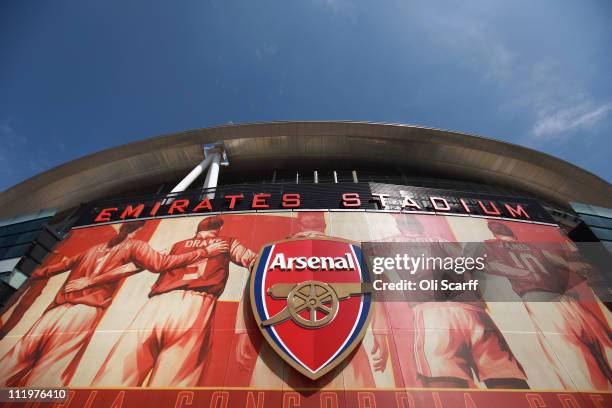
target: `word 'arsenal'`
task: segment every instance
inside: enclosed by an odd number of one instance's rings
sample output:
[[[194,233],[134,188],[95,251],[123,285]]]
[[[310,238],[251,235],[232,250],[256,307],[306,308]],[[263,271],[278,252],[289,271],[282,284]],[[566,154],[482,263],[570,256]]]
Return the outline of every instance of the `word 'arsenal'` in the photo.
[[[310,270],[355,270],[355,265],[350,253],[345,253],[343,257],[287,257],[286,259],[283,253],[278,253],[268,268],[270,270],[277,268],[284,271],[297,270],[303,270],[307,268]]]

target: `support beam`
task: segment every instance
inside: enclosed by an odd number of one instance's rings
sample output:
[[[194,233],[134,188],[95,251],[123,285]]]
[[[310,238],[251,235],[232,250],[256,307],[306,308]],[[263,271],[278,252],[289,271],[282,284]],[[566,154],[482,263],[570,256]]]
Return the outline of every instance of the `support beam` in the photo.
[[[203,187],[207,192],[206,196],[210,199],[214,199],[215,195],[215,191],[208,191],[211,189],[216,189],[218,181],[219,171],[221,159],[221,154],[217,152],[208,154],[211,159],[210,166]]]
[[[205,145],[204,148],[205,159],[200,163],[184,178],[172,189],[169,195],[171,195],[185,191],[203,172],[206,168],[210,167],[203,186],[204,189],[213,189],[217,187],[219,172],[219,167],[222,165],[226,166],[229,165],[222,143],[217,143],[215,144]],[[164,204],[166,205],[172,202],[174,198],[170,197],[164,200]],[[214,198],[215,194],[214,192],[206,194],[208,198]]]
[[[209,155],[200,163],[184,178],[172,189],[170,193],[177,193],[185,191],[202,173],[205,169],[209,166],[213,159],[213,155]]]

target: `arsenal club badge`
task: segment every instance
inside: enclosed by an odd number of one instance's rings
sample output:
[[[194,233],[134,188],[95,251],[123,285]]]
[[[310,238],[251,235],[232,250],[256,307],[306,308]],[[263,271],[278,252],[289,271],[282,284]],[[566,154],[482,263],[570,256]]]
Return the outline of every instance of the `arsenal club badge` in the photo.
[[[349,355],[362,339],[365,333],[372,311],[370,279],[359,246],[347,241],[321,237],[302,239],[291,239],[267,245],[261,250],[250,284],[251,304],[257,323],[265,338],[275,351],[290,365],[309,378],[316,379],[330,371]]]

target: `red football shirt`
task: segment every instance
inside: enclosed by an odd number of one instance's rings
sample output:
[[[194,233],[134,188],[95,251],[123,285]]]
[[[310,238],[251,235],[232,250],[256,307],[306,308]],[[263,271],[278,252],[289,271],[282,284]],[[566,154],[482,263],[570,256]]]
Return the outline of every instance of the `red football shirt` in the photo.
[[[175,243],[171,250],[170,254],[186,254],[201,248],[205,248],[209,245],[216,242],[226,242],[229,248],[228,252],[209,257],[189,266],[169,270],[161,274],[149,293],[150,297],[176,289],[202,291],[218,297],[224,291],[229,274],[229,267],[230,261],[240,266],[248,268],[255,260],[256,254],[247,248],[234,238],[222,237],[203,239],[196,237]]]
[[[570,273],[569,268],[552,262],[545,254],[544,250],[555,256],[565,260],[568,256],[560,245],[544,244],[540,247],[529,243],[496,239],[485,240],[485,250],[488,262],[496,261],[513,268],[517,268],[525,272],[520,275],[505,275],[509,280],[514,291],[520,296],[532,291],[542,291],[561,294],[565,293],[569,287]]]

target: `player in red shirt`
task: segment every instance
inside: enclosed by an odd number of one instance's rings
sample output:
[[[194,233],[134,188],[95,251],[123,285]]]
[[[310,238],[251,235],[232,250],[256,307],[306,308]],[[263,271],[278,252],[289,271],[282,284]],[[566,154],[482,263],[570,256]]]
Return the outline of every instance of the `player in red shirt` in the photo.
[[[413,351],[418,377],[426,387],[469,387],[473,382],[472,370],[488,388],[529,388],[523,368],[514,356],[503,336],[486,310],[486,305],[478,291],[464,291],[456,298],[444,299],[445,294],[433,291],[416,290],[404,293],[414,316],[413,339]],[[428,233],[422,223],[413,215],[402,214],[397,216],[396,224],[400,234],[379,241],[384,242],[412,243],[405,247],[411,256],[437,257],[444,258],[461,256],[462,252],[459,246],[443,238]],[[456,274],[453,270],[444,274],[437,270],[420,268],[415,275],[406,276],[406,271],[397,271],[397,276],[390,276],[393,280],[406,279],[415,281],[448,279],[457,282],[471,279],[471,273]],[[393,301],[387,300],[387,305],[390,310],[390,320],[406,318],[407,311],[403,310],[400,298]],[[398,346],[404,343],[399,337],[396,342]],[[394,327],[401,326],[401,322],[397,322]]]
[[[151,290],[148,299],[116,343],[93,381],[95,386],[142,386],[196,386],[205,364],[217,299],[223,293],[229,274],[230,262],[251,269],[257,255],[235,239],[218,235],[224,222],[221,216],[210,216],[199,222],[195,237],[175,243],[170,254],[188,254],[211,245],[218,245],[218,253],[188,267],[177,268],[161,273]]]
[[[116,272],[118,267],[131,263],[155,273],[174,268],[188,265],[206,256],[205,250],[179,256],[163,255],[153,250],[147,243],[133,238],[134,233],[144,225],[144,221],[135,221],[121,225],[118,234],[106,243],[96,245],[74,257],[68,258],[44,268],[37,269],[32,275],[31,280],[46,279],[54,275],[71,270],[64,284],[47,310],[34,324],[30,330],[0,360],[0,384],[7,386],[41,385],[48,386],[66,386],[70,381],[75,371],[98,322],[109,305],[119,285],[119,281],[125,274]],[[72,286],[76,282],[91,280],[99,279],[98,285],[65,291],[66,287]]]
[[[580,277],[579,275],[585,268],[585,264],[572,259],[560,242],[555,245],[541,244],[537,246],[519,241],[508,224],[490,220],[487,226],[496,238],[485,241],[488,261],[485,271],[508,278],[514,291],[523,299],[525,307],[538,331],[539,340],[544,350],[560,359],[570,376],[573,383],[565,386],[583,389],[609,389],[612,378],[608,356],[612,351],[612,334],[609,328],[589,310],[573,298],[571,289]]]

